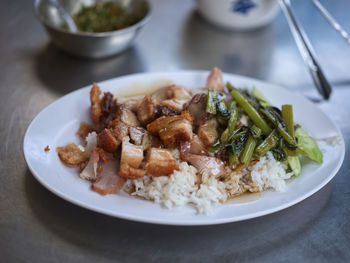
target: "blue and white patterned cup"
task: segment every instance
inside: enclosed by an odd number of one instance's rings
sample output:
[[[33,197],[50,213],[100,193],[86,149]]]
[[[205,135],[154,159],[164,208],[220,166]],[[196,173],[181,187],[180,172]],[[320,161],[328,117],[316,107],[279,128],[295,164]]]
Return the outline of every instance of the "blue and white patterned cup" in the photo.
[[[208,20],[216,25],[231,29],[240,30],[248,30],[257,28],[268,24],[275,18],[279,11],[279,7],[278,0],[197,0],[197,5],[199,13]]]

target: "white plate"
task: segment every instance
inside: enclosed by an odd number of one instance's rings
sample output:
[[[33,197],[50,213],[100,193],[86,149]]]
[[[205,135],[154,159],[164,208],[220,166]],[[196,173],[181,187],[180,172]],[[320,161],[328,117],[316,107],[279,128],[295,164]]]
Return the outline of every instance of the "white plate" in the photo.
[[[278,106],[288,103],[293,104],[295,120],[300,124],[315,138],[326,138],[338,136],[337,142],[331,146],[326,143],[321,143],[320,147],[324,150],[324,162],[321,166],[311,162],[303,164],[303,171],[301,176],[289,181],[285,192],[266,191],[260,194],[260,198],[243,203],[214,205],[212,214],[208,215],[197,214],[195,209],[189,206],[182,207],[169,210],[153,202],[138,199],[121,192],[113,195],[102,196],[90,190],[90,183],[79,178],[76,169],[64,166],[59,159],[56,152],[56,147],[65,145],[72,142],[79,143],[79,139],[75,134],[81,121],[89,121],[89,93],[90,87],[83,88],[73,92],[61,98],[47,107],[37,115],[28,128],[24,140],[24,154],[28,165],[35,178],[44,186],[57,195],[77,205],[105,214],[121,218],[137,221],[162,224],[177,225],[204,225],[238,221],[260,216],[275,212],[293,205],[301,201],[316,192],[331,180],[339,169],[344,158],[345,148],[343,138],[339,130],[331,120],[319,109],[305,98],[279,87],[248,78],[229,74],[224,74],[225,81],[229,81],[237,87],[258,87],[272,103]],[[99,83],[102,90],[112,92],[117,95],[147,86],[157,85],[169,81],[188,87],[199,87],[204,86],[208,72],[198,71],[182,71],[184,72],[140,74],[132,75],[113,79]],[[52,148],[48,153],[43,150],[48,145]]]

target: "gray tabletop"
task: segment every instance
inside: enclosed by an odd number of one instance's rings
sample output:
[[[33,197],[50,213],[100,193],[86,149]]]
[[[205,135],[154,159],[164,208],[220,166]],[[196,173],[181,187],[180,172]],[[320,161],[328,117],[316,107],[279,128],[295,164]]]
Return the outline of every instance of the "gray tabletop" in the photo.
[[[350,262],[350,181],[349,150],[340,170],[333,180],[318,192],[295,206],[267,216],[241,222],[214,226],[188,227],[173,227],[131,222],[103,215],[86,210],[61,199],[47,190],[36,181],[28,169],[22,154],[23,135],[31,120],[46,106],[61,96],[92,82],[137,72],[168,71],[182,69],[209,69],[214,66],[220,67],[223,71],[255,77],[280,85],[309,96],[315,96],[312,81],[294,43],[284,17],[280,14],[270,26],[248,33],[229,32],[210,25],[195,13],[195,1],[163,0],[153,1],[154,13],[149,23],[139,36],[134,46],[121,55],[102,60],[86,60],[66,55],[51,45],[46,34],[32,13],[32,1],[20,1],[2,0],[0,6],[0,81],[1,143],[0,154],[0,262],[220,262]],[[294,0],[293,4],[295,12],[302,23],[316,51],[323,69],[335,90],[329,102],[323,102],[317,105],[333,118],[342,131],[348,148],[350,143],[350,124],[349,120],[350,104],[350,46],[330,27],[322,16],[315,10],[310,1]],[[324,4],[346,29],[350,32],[349,5],[347,0],[323,0]]]

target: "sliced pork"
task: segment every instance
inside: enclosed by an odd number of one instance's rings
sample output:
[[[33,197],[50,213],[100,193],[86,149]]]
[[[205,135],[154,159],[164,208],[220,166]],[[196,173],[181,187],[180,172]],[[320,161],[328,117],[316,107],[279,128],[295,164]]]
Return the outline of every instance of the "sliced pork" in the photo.
[[[163,101],[159,104],[163,107],[166,107],[171,109],[173,112],[177,112],[179,114],[183,109],[184,104],[188,101],[185,100],[173,99],[168,99]]]
[[[173,173],[173,171],[177,169],[177,164],[175,159],[171,152],[167,149],[155,148],[150,148],[147,153],[147,162],[146,167],[147,173],[151,175],[156,177],[161,176],[167,176]]]
[[[111,153],[115,152],[119,145],[120,145],[121,141],[116,139],[116,138],[113,134],[113,132],[109,129],[103,129],[97,136],[97,142],[99,147],[108,152]]]
[[[194,95],[192,99],[187,103],[184,106],[184,110],[188,110],[190,112],[194,119],[194,124],[195,126],[199,126],[203,124],[206,121],[211,118],[211,115],[208,113],[206,111],[207,95],[204,93],[199,93]]]
[[[138,107],[137,113],[137,117],[141,124],[145,125],[149,123],[155,119],[156,117],[156,112],[157,110],[156,105],[154,101],[151,96],[145,96],[142,100]]]
[[[185,141],[181,142],[180,147],[180,152],[188,154],[207,155],[208,155],[208,152],[205,147],[203,143],[196,134],[194,134],[192,139],[189,143],[189,141]]]
[[[98,150],[94,149],[93,149],[90,155],[90,157],[89,161],[85,167],[80,173],[79,176],[83,179],[91,181],[95,181],[97,178],[98,174],[99,162],[100,158]]]
[[[137,114],[138,108],[144,96],[138,96],[134,97],[124,98],[117,101],[122,105],[122,107],[126,108],[130,110],[134,113]]]
[[[143,139],[144,135],[145,137],[146,130],[144,128],[140,127],[129,127],[129,135],[132,143],[134,143],[136,145],[142,145]]]
[[[196,167],[199,173],[202,174],[206,173],[209,176],[213,176],[217,178],[222,176],[226,174],[225,165],[225,163],[219,159],[218,158],[200,155],[192,154],[188,154],[190,155],[187,155],[185,160],[195,167]]]
[[[180,86],[173,85],[168,88],[168,98],[171,98],[181,100],[188,100],[192,98],[191,92],[184,88]]]
[[[137,146],[129,142],[129,137],[125,137],[123,140],[122,144],[121,159],[120,163],[121,165],[120,170],[118,174],[120,176],[128,178],[139,178],[144,176],[145,175],[145,171],[140,169],[138,169],[144,157],[143,154],[143,150],[142,146]]]
[[[102,114],[100,118],[99,124],[100,124],[99,128],[102,129],[106,127],[111,120],[115,119],[117,108],[116,100],[114,100],[113,94],[112,94],[109,92],[105,92],[101,100],[101,108]]]
[[[91,118],[93,122],[93,124],[97,127],[99,124],[100,118],[102,114],[101,104],[101,100],[100,96],[102,92],[101,91],[96,83],[93,83],[93,86],[90,92],[91,111]]]
[[[131,126],[135,127],[140,125],[140,123],[136,115],[129,109],[121,105],[120,105],[118,110],[117,113],[117,118],[119,119],[125,124],[129,127]]]
[[[218,125],[219,127],[218,121],[214,118],[211,119],[207,121],[202,125],[198,128],[198,135],[199,137],[206,147],[208,147],[215,143],[217,140],[219,136],[218,129]]]
[[[147,125],[147,130],[151,133],[155,135],[159,135],[161,140],[164,144],[166,146],[170,147],[174,147],[178,145],[182,141],[187,141],[191,140],[193,135],[192,128],[192,124],[193,118],[188,111],[182,111],[181,115],[173,116],[168,116],[170,117],[163,116],[157,119],[151,123]]]
[[[118,172],[120,164],[119,163],[119,159],[117,158],[113,158],[113,156],[109,155],[108,159],[104,161],[101,167],[102,168],[97,177],[97,179],[92,185],[92,190],[102,195],[112,194],[118,192],[123,186],[126,180],[125,178],[118,176],[117,172]]]
[[[215,67],[211,70],[211,71],[207,79],[206,86],[207,89],[211,89],[216,90],[223,93],[225,92],[225,84],[223,78],[223,76],[221,70]]]

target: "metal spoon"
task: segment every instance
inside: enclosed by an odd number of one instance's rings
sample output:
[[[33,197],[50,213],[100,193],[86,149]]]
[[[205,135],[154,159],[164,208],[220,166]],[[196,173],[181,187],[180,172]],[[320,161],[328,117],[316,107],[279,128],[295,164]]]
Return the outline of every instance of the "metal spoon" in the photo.
[[[313,49],[307,37],[302,28],[298,23],[291,9],[290,2],[289,0],[279,0],[280,5],[283,12],[287,20],[298,48],[302,56],[305,63],[308,67],[310,71],[312,77],[317,89],[324,99],[329,99],[331,92],[331,87],[321,69],[316,59],[314,54]]]
[[[65,10],[57,0],[48,0],[48,3],[57,9],[61,18],[62,18],[67,25],[69,30],[69,31],[74,33],[77,32],[77,27],[73,19],[69,13]]]

